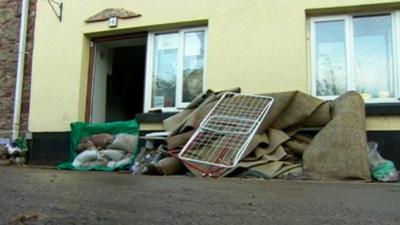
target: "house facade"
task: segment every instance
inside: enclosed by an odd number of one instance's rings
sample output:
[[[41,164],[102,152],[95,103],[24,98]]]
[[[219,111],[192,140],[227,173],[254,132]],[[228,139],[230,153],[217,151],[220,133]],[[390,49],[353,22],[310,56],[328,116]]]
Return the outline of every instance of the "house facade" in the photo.
[[[37,1],[29,118],[29,130],[33,135],[33,142],[40,143],[50,138],[68,145],[67,137],[70,123],[76,121],[101,122],[132,119],[139,114],[142,119],[141,130],[162,130],[162,118],[183,108],[198,94],[208,89],[217,90],[240,87],[243,93],[264,93],[297,90],[326,99],[332,99],[348,90],[356,90],[365,98],[367,113],[367,126],[369,138],[379,142],[386,157],[400,160],[400,152],[393,148],[399,141],[400,115],[400,2],[388,0],[284,0],[280,1],[264,0],[191,0],[148,1],[138,0],[88,1],[70,0],[52,8],[47,1]],[[44,145],[38,144],[36,149],[44,149]],[[153,110],[163,112],[155,116]]]

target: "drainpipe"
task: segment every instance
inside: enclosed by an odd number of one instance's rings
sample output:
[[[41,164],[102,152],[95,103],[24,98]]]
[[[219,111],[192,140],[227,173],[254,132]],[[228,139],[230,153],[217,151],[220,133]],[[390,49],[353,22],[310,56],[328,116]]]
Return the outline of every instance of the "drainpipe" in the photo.
[[[26,51],[25,53],[26,44],[27,26],[29,14],[29,0],[23,0],[22,3],[21,12],[20,31],[19,36],[18,59],[17,68],[16,83],[14,103],[13,120],[12,137],[12,141],[19,137],[20,121],[21,105],[23,90],[24,69],[25,61],[25,57]]]

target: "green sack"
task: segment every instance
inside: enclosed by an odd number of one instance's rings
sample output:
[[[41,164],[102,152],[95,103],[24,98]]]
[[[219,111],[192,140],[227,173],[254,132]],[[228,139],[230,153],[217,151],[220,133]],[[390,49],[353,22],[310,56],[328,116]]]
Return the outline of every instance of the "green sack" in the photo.
[[[140,128],[139,127],[139,123],[135,120],[131,120],[129,121],[124,121],[105,123],[93,123],[95,124],[80,122],[75,122],[70,124],[71,130],[71,142],[70,157],[69,162],[65,162],[58,165],[58,169],[76,170],[85,171],[93,170],[106,171],[112,171],[120,169],[128,169],[130,165],[135,159],[139,151],[140,147],[139,141],[136,149],[133,153],[130,160],[131,163],[127,166],[115,168],[109,168],[105,166],[83,167],[76,168],[71,164],[77,155],[75,150],[79,143],[81,139],[95,134],[108,133],[114,135],[121,133],[125,133],[135,135],[139,135]]]
[[[372,172],[372,177],[377,180],[379,181],[388,182],[394,182],[398,180],[399,178],[397,171],[393,162],[389,160],[386,160],[371,168]]]
[[[389,160],[385,159],[379,154],[378,149],[378,143],[374,142],[368,142],[368,161],[370,165],[370,168],[372,176],[375,180],[385,182],[394,182],[399,180],[399,175],[397,171],[393,162]]]

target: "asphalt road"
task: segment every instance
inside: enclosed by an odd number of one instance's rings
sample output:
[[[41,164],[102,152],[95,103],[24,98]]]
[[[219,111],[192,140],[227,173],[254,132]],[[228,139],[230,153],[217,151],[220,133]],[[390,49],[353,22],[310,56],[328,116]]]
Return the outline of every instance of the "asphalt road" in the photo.
[[[48,169],[42,169],[7,167],[0,167],[0,224],[7,224],[13,220],[17,224],[26,217],[33,217],[24,224],[66,224],[70,225],[99,224],[110,225],[131,224],[291,224],[315,225],[320,224],[400,224],[400,184],[373,184],[349,182],[270,181],[226,178],[217,180],[213,179],[184,177],[158,177],[144,176],[134,177],[127,174],[115,173],[59,171]]]

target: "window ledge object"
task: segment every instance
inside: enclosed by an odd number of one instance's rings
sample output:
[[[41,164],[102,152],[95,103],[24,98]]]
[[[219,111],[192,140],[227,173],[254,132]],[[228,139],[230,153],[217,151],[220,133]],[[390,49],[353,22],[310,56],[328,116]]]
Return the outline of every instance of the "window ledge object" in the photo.
[[[397,103],[391,102],[393,103],[367,103],[365,104],[366,112],[367,116],[380,115],[400,115],[400,102],[395,102]],[[174,112],[154,112],[142,113],[136,114],[136,119],[141,123],[160,123],[164,120],[180,112],[178,111]]]
[[[367,116],[380,115],[400,115],[400,102],[392,103],[394,102],[390,103],[366,103],[365,106],[366,110],[366,114]]]
[[[136,118],[139,122],[140,123],[161,123],[163,120],[168,118],[174,115],[179,112],[150,112],[148,113],[142,113],[136,114]]]

